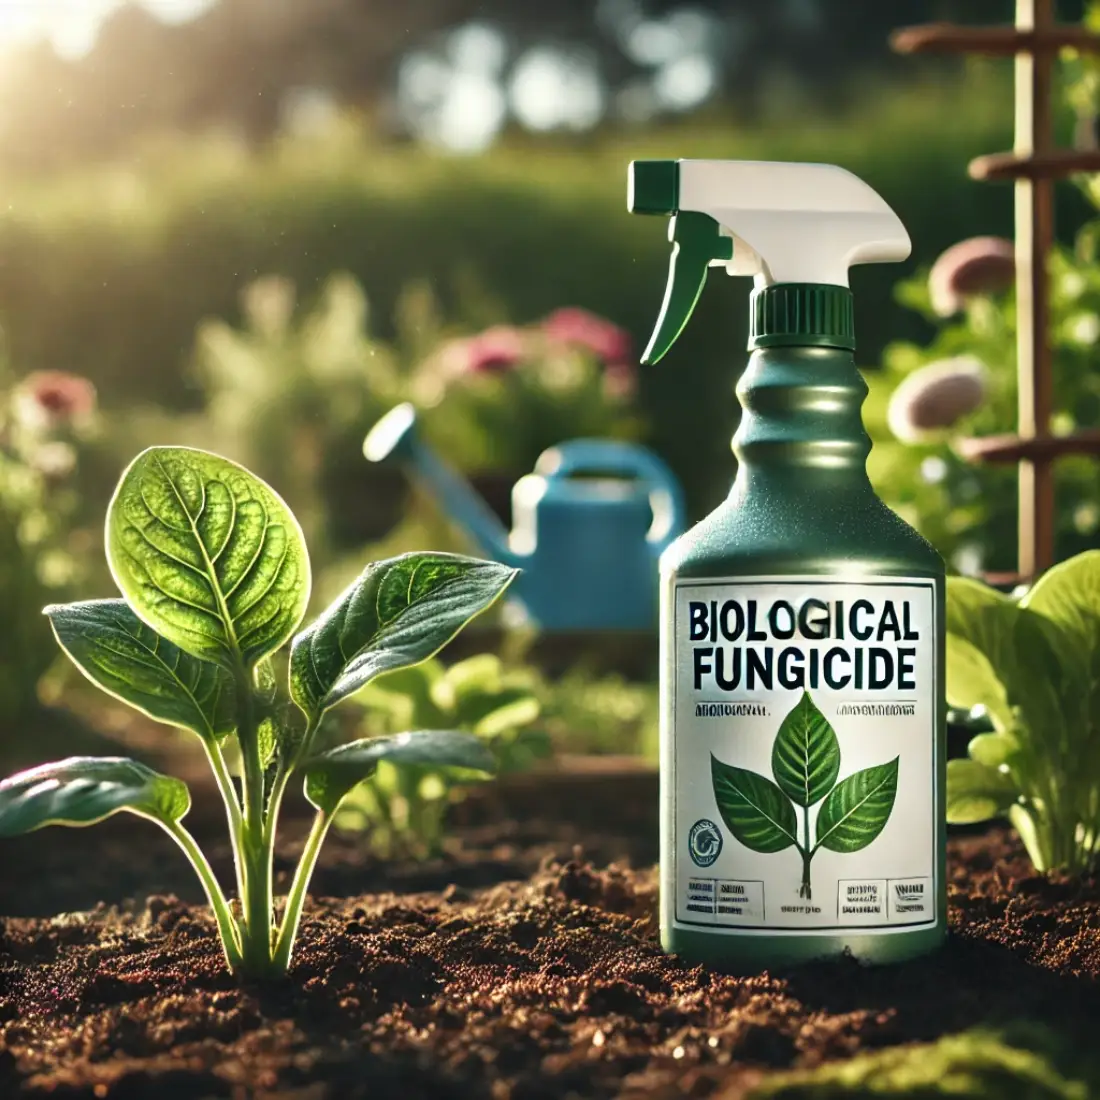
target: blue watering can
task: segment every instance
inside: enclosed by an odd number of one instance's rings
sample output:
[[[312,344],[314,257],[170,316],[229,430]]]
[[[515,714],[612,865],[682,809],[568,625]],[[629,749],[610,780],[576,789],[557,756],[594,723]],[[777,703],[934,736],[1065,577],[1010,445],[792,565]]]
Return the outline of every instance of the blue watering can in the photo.
[[[685,519],[681,487],[663,461],[641,446],[608,440],[578,439],[550,448],[539,455],[534,472],[519,478],[512,490],[513,531],[509,533],[470,485],[417,438],[415,407],[405,403],[393,409],[375,425],[364,442],[364,454],[373,463],[396,458],[437,497],[450,516],[469,534],[486,557],[523,569],[508,594],[538,626],[547,631],[648,630],[657,624],[659,554],[684,529]]]

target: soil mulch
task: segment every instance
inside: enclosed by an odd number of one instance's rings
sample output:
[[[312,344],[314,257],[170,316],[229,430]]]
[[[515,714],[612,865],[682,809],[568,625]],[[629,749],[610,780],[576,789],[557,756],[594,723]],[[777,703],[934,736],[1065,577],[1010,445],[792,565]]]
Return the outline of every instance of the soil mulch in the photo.
[[[362,893],[385,874],[339,839],[315,882],[321,898],[308,910],[290,979],[269,987],[239,987],[225,972],[208,911],[169,894],[62,917],[8,917],[0,939],[0,1097],[42,1096],[104,1100],[208,1098],[522,1100],[743,1096],[772,1072],[971,1028],[1035,1018],[1084,1043],[1100,1014],[1100,884],[1038,879],[1008,834],[960,838],[951,843],[951,938],[936,957],[892,968],[867,969],[848,959],[791,972],[737,977],[711,973],[663,955],[655,934],[655,872],[614,865],[599,869],[568,849],[573,838],[548,823],[521,831],[475,822],[462,829],[462,852],[419,868],[397,888],[436,888],[443,877],[466,882],[427,894]],[[115,821],[97,858],[72,848],[93,833],[50,830],[5,846],[0,912],[32,911],[113,878],[110,861],[129,856],[155,883],[188,871],[153,830]],[[607,863],[604,847],[630,851],[630,837],[609,835],[594,844],[599,862]],[[332,901],[355,880],[359,896]],[[279,864],[288,866],[297,841],[291,838]]]

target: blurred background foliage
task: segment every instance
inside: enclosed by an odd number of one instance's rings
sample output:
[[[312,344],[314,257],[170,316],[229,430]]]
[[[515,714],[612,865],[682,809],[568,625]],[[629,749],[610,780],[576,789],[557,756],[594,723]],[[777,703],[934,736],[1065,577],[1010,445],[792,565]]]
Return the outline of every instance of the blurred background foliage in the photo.
[[[965,77],[881,90],[836,115],[806,106],[786,119],[692,121],[631,136],[609,135],[590,148],[508,144],[482,156],[457,159],[419,148],[394,148],[354,127],[310,138],[286,138],[251,154],[216,137],[181,143],[120,164],[92,166],[40,180],[0,182],[0,311],[14,362],[29,367],[61,367],[94,377],[108,412],[150,403],[172,411],[203,409],[203,372],[194,368],[197,328],[213,317],[235,328],[243,326],[241,292],[256,277],[278,276],[292,281],[304,309],[312,311],[335,271],[353,276],[370,307],[371,332],[389,343],[397,334],[399,302],[409,286],[427,281],[447,321],[472,333],[492,322],[529,323],[564,305],[579,305],[613,321],[643,345],[659,308],[667,265],[666,226],[625,212],[625,165],[633,157],[679,155],[835,161],[863,176],[894,203],[916,242],[910,269],[931,263],[940,250],[972,232],[1006,232],[1011,223],[1011,189],[973,183],[964,174],[970,156],[1006,145],[1012,133],[1006,74],[980,68]],[[639,400],[650,426],[648,438],[682,478],[696,516],[722,498],[733,472],[728,443],[737,416],[732,387],[745,358],[747,286],[711,279],[691,325],[661,367],[640,373]],[[903,337],[927,339],[928,325],[892,298],[898,270],[876,267],[855,272],[861,364],[875,366],[887,341]],[[1085,203],[1070,189],[1060,190],[1060,225],[1068,230],[1081,222]]]
[[[284,493],[308,530],[320,604],[370,557],[415,548],[468,549],[460,534],[394,470],[367,464],[360,449],[368,428],[398,401],[415,402],[426,438],[507,515],[509,487],[547,445],[580,433],[639,439],[664,456],[683,482],[692,520],[719,503],[733,478],[734,383],[746,359],[747,284],[712,277],[690,326],[659,368],[633,366],[659,311],[669,252],[665,222],[625,212],[626,163],[641,156],[821,160],[849,167],[882,193],[908,225],[915,249],[908,263],[855,269],[859,365],[867,370],[873,477],[885,497],[962,569],[1011,567],[1015,524],[1013,475],[965,467],[953,449],[959,436],[1013,429],[1011,297],[976,294],[949,318],[933,310],[926,273],[943,250],[968,237],[1012,234],[1012,188],[969,181],[968,160],[1012,145],[1012,64],[896,57],[887,48],[891,28],[940,18],[972,23],[1009,21],[1011,0],[563,0],[550,6],[511,0],[141,0],[68,0],[44,5],[29,1],[0,6],[0,310],[10,393],[51,371],[91,381],[98,429],[62,432],[72,460],[62,478],[46,477],[25,454],[0,484],[0,595],[37,643],[15,646],[37,668],[48,660],[36,608],[56,595],[103,595],[101,516],[120,470],[139,448],[154,442],[209,446],[249,465]],[[1092,365],[1100,321],[1094,196],[1089,186],[1057,188],[1056,328],[1060,428],[1096,425],[1098,396]],[[548,678],[518,649],[500,675],[527,677],[554,748],[650,751],[653,687],[583,670]],[[917,442],[896,439],[887,418],[898,384],[928,364],[963,355],[983,363],[987,382],[977,408]],[[1100,510],[1093,464],[1065,464],[1061,474],[1059,553],[1096,544]],[[1071,58],[1063,68],[1056,131],[1065,144],[1095,141],[1097,70]],[[36,675],[15,673],[19,707],[33,698]],[[1081,1],[1058,5],[1065,21],[1087,15]]]

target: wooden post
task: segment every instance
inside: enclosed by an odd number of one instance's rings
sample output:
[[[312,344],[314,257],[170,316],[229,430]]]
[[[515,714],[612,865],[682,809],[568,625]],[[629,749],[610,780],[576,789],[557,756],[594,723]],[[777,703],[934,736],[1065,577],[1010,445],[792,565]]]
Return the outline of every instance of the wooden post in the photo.
[[[1060,456],[1074,454],[1100,455],[1100,430],[1080,430],[1065,438],[1053,438],[1050,433],[1053,404],[1053,365],[1049,341],[1050,307],[1048,260],[1054,240],[1052,194],[1054,182],[1076,172],[1100,172],[1100,152],[1058,150],[1053,145],[1052,66],[1059,50],[1066,47],[1100,54],[1100,36],[1082,28],[1056,25],[1054,0],[1017,0],[1014,27],[964,27],[943,23],[901,29],[891,36],[892,47],[903,54],[935,51],[1015,58],[1015,131],[1013,152],[979,156],[968,166],[971,177],[982,181],[1014,180],[1015,189],[1015,236],[1017,315],[1018,424],[1016,434],[957,441],[956,450],[971,462],[1018,463],[1018,567],[1015,575],[995,578],[1000,583],[1029,582],[1055,562],[1053,464]]]
[[[1048,435],[1052,410],[1052,360],[1049,339],[1049,291],[1048,260],[1054,236],[1053,227],[1052,179],[1044,176],[1018,178],[1015,183],[1015,240],[1017,275],[1017,316],[1018,436],[1023,440],[1033,440]],[[1035,455],[1019,463],[1018,572],[1025,579],[1037,575],[1054,563],[1054,499],[1053,468],[1047,456]],[[1015,155],[1022,160],[1052,151],[1051,55],[1048,51],[1018,52],[1015,61]],[[1016,0],[1016,28],[1036,32],[1038,37],[1053,27],[1053,0]]]

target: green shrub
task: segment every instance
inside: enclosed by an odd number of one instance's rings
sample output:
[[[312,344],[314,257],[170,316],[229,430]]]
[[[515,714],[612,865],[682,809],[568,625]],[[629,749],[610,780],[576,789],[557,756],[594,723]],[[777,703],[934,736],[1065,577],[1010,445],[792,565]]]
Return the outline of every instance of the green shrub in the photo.
[[[198,396],[186,372],[197,323],[216,316],[236,325],[241,287],[264,272],[290,277],[308,307],[334,270],[351,273],[364,287],[379,336],[388,340],[401,288],[428,278],[440,295],[442,311],[473,329],[499,321],[528,322],[564,305],[582,305],[628,329],[640,347],[658,316],[669,244],[656,221],[629,217],[625,207],[626,163],[635,156],[703,156],[822,160],[840,163],[863,176],[895,205],[914,239],[914,264],[928,263],[947,244],[971,233],[1005,231],[1011,223],[1011,190],[968,181],[964,167],[972,155],[1005,147],[1011,136],[1011,99],[1004,70],[995,78],[975,67],[965,85],[921,86],[866,97],[858,114],[842,118],[804,117],[788,127],[745,127],[723,117],[569,150],[550,142],[502,149],[477,160],[455,160],[407,149],[292,142],[254,159],[212,142],[144,158],[141,169],[89,170],[49,185],[6,183],[0,211],[0,313],[16,360],[35,367],[60,366],[89,374],[115,409],[140,400],[195,408]],[[745,358],[747,285],[714,278],[687,331],[662,367],[642,373],[642,396],[654,443],[684,481],[693,513],[713,504],[727,491],[733,470],[728,445],[737,413],[731,388]],[[875,363],[889,339],[923,337],[926,325],[894,304],[890,289],[899,272],[881,265],[855,272],[861,363]],[[1064,189],[1060,225],[1073,223],[1075,197]]]

